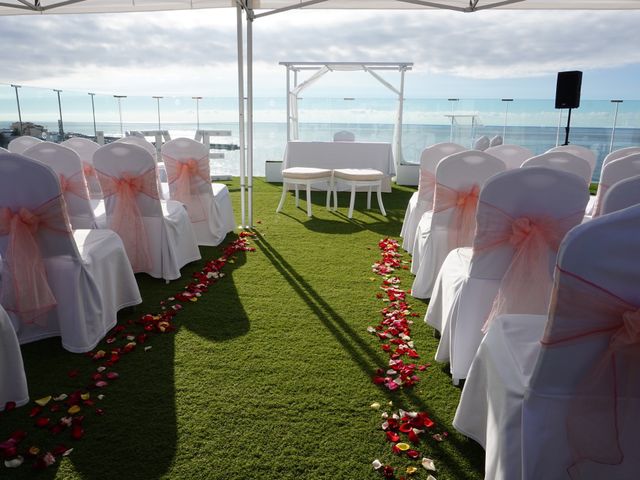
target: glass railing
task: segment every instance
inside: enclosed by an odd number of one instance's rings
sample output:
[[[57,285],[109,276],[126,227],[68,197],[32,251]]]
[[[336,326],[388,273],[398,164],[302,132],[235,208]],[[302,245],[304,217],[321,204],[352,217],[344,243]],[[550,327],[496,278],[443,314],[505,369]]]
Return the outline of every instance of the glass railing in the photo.
[[[42,127],[42,137],[58,142],[66,136],[79,134],[94,137],[98,131],[109,141],[132,131],[168,130],[172,138],[185,136],[193,138],[197,129],[231,131],[231,137],[212,139],[212,143],[239,144],[237,98],[191,97],[149,97],[65,91],[58,92],[52,89],[22,87],[0,84],[0,127],[2,131],[1,145],[7,141],[11,133],[11,126],[22,120],[23,125],[34,124]],[[437,142],[452,141],[471,148],[476,137],[502,135],[506,143],[520,144],[538,154],[564,142],[567,110],[554,110],[554,100],[490,99],[419,99],[407,98],[404,103],[402,138],[402,162],[418,164],[421,150]],[[337,130],[351,130],[358,140],[392,142],[398,103],[394,98],[324,98],[304,97],[299,100],[299,135],[301,140],[316,141],[330,141]],[[589,147],[601,162],[610,150],[640,144],[640,101],[635,100],[613,103],[609,100],[583,100],[580,107],[572,112],[570,143]],[[264,176],[266,160],[281,160],[286,146],[286,99],[282,98],[254,98],[254,174]],[[223,158],[212,160],[212,170],[220,174],[239,175],[238,152],[226,149]],[[594,180],[599,176],[599,168],[595,169]],[[16,91],[20,106],[19,113]]]

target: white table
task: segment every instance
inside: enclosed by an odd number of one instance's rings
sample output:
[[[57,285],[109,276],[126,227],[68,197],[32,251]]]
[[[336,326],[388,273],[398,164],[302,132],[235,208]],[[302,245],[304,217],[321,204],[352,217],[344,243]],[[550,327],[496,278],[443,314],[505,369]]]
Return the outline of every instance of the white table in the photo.
[[[311,167],[332,169],[343,168],[372,168],[383,172],[387,177],[383,183],[383,192],[391,192],[390,181],[396,172],[391,144],[382,142],[323,142],[289,141],[284,155],[282,168],[301,167]],[[321,188],[320,183],[316,188]]]

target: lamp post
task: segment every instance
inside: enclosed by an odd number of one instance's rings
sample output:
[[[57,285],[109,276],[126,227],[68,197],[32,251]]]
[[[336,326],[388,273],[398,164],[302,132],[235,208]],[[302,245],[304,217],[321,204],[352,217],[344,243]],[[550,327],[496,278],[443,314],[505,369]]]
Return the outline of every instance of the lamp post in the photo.
[[[158,123],[158,130],[161,130],[161,126],[160,107],[160,99],[164,98],[161,96],[153,96],[152,98],[156,99],[157,103],[157,107]]]
[[[506,137],[507,119],[508,117],[509,103],[514,101],[513,100],[512,98],[504,98],[500,100],[505,103],[505,114],[504,118],[503,135],[502,134],[503,139],[503,143],[506,143]]]
[[[97,140],[97,131],[95,115],[95,108],[94,99],[95,93],[88,93],[91,97],[92,110],[93,118],[94,134]]]
[[[454,108],[455,102],[457,102],[460,100],[457,98],[448,98],[448,101],[451,102],[451,116],[450,137],[450,142],[453,142],[453,130],[455,119],[454,112]]]
[[[19,119],[20,131],[20,135],[22,135],[23,131],[23,124],[21,114],[21,109],[19,99],[18,89],[22,87],[18,85],[11,84],[11,85],[15,90],[16,100]]]
[[[624,100],[610,100],[612,101],[610,102],[615,104],[615,109],[614,118],[611,135],[609,154],[613,149],[615,132],[616,128],[619,105],[624,102],[622,101]]]
[[[59,108],[59,133],[60,141],[64,140],[64,133],[63,122],[61,104],[61,99],[60,94],[62,91],[58,89],[53,89],[53,91],[57,93],[58,104]]]
[[[199,96],[195,96],[191,98],[196,101],[196,113],[197,127],[196,131],[198,131],[200,130],[200,126],[199,107],[199,101],[204,97]]]
[[[124,137],[123,126],[122,114],[121,103],[121,99],[126,98],[128,97],[124,95],[113,95],[114,98],[116,98],[118,104],[120,128],[121,136]]]

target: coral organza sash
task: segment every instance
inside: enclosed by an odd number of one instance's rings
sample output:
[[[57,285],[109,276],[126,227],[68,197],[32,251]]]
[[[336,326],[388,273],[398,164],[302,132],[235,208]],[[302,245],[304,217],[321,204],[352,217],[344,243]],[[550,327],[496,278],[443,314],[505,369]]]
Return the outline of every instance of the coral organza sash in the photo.
[[[109,227],[121,237],[134,272],[150,271],[152,267],[151,257],[149,251],[149,244],[142,214],[137,203],[137,195],[145,195],[154,199],[159,199],[156,169],[154,165],[148,170],[138,175],[123,173],[117,178],[96,170],[103,192],[104,198],[115,197],[115,206],[109,216]]]
[[[84,199],[90,199],[86,181],[83,172],[81,171],[68,177],[63,174],[59,174],[59,179],[62,193],[64,194],[69,193]]]
[[[26,324],[36,323],[46,325],[44,315],[57,304],[48,282],[41,250],[37,240],[38,232],[44,229],[64,235],[71,235],[71,229],[62,197],[57,196],[32,210],[20,207],[17,211],[6,207],[0,207],[0,235],[8,237],[7,247],[3,255],[0,302],[7,311],[14,312]]]
[[[418,195],[419,201],[424,203],[430,211],[433,208],[434,196],[436,181],[434,173],[424,169],[420,170],[419,186]]]
[[[460,247],[468,247],[472,245],[476,223],[475,217],[476,213],[480,188],[478,184],[473,184],[465,189],[457,190],[446,186],[440,183],[436,183],[435,187],[434,204],[434,213],[452,209],[450,220],[448,227],[448,241],[450,250]]]
[[[168,182],[173,187],[172,198],[185,204],[191,221],[194,222],[199,222],[207,219],[206,211],[201,196],[203,188],[209,188],[210,181],[210,172],[208,155],[199,159],[183,159],[177,160],[164,154],[165,165],[167,170]]]
[[[638,409],[640,394],[640,306],[631,304],[602,287],[569,272],[557,268],[558,286],[554,300],[555,310],[547,326],[542,342],[543,348],[553,348],[568,344],[586,343],[600,337],[607,345],[584,371],[584,377],[580,379],[570,401],[566,425],[572,461],[567,470],[571,478],[580,478],[580,468],[588,467],[585,462],[613,465],[623,463],[624,455],[620,443],[620,432],[624,429],[637,432],[640,427],[640,413]]]
[[[493,302],[492,308],[481,331],[486,332],[493,320],[500,314],[546,314],[552,289],[553,281],[550,265],[554,263],[560,243],[568,231],[582,220],[584,212],[580,211],[560,219],[544,216],[529,215],[515,218],[493,205],[484,202],[478,213],[478,227],[474,241],[474,252],[480,252],[506,246],[513,248],[513,255],[500,283],[498,292]]]

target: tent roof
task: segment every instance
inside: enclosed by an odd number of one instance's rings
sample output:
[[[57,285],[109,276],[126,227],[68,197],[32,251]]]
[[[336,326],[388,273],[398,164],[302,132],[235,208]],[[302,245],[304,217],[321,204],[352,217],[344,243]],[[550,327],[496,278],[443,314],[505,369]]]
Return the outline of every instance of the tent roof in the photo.
[[[612,0],[608,1],[594,0],[302,0],[253,0],[252,4],[253,10],[272,10],[302,8],[345,9],[430,9],[439,8],[467,12],[493,8],[508,9],[586,10],[591,9],[616,10],[621,9],[640,9],[640,0]],[[35,14],[49,13],[54,14],[126,12],[235,7],[238,2],[234,0],[0,0],[0,15]],[[237,0],[242,4],[250,3],[248,0]]]

